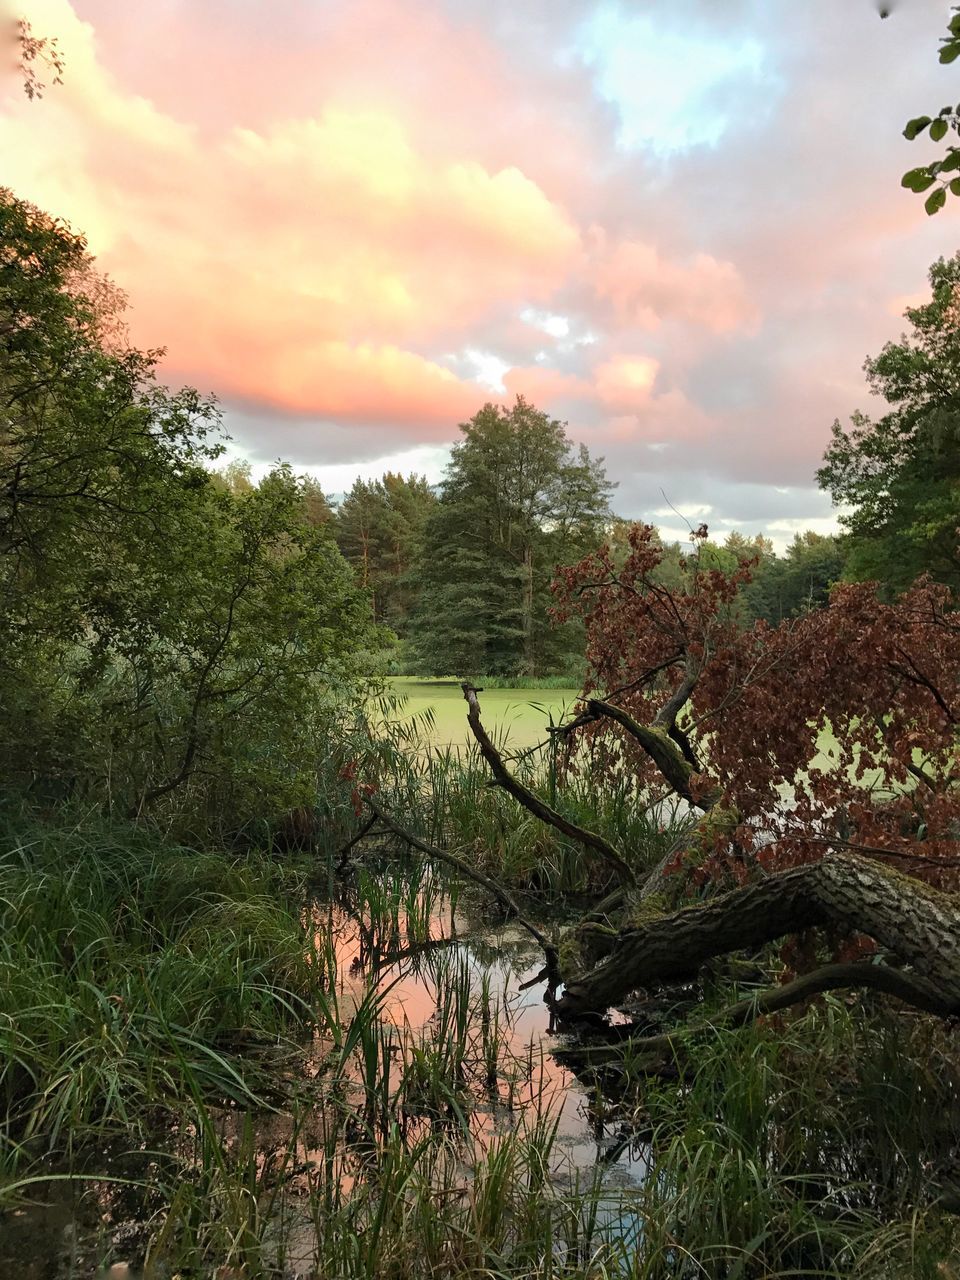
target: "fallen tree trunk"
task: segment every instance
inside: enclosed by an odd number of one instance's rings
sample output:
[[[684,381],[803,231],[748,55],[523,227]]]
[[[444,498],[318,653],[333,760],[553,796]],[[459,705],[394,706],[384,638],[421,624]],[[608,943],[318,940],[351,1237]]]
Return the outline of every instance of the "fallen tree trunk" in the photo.
[[[833,853],[817,863],[806,865],[723,895],[703,905],[688,907],[616,933],[606,957],[590,971],[571,977],[555,1009],[565,1019],[604,1011],[633,991],[695,974],[708,959],[742,949],[758,947],[786,935],[816,926],[832,926],[848,933],[865,933],[906,963],[923,983],[925,999],[940,1003],[943,1012],[960,1012],[960,904],[957,899],[876,862],[848,853]]]
[[[601,1013],[635,990],[695,976],[705,962],[717,956],[762,945],[815,926],[830,926],[845,934],[866,933],[910,968],[910,973],[865,974],[860,965],[849,985],[871,986],[905,998],[919,1008],[944,1014],[960,1013],[960,901],[885,865],[847,852],[829,853],[820,861],[773,876],[700,905],[661,915],[634,927],[611,927],[607,911],[641,907],[662,890],[676,847],[659,862],[640,887],[624,858],[602,837],[570,822],[515,779],[482,726],[476,688],[463,684],[470,727],[498,782],[532,813],[604,856],[622,874],[623,886],[583,920],[577,930],[589,970],[569,974],[570,962],[559,964],[567,988],[554,1005],[558,1017],[571,1020]],[[617,723],[644,748],[676,793],[694,802],[688,783],[694,768],[669,733],[679,708],[678,695],[668,701],[653,728],[642,726],[615,704],[592,699],[577,721],[607,719]],[[721,806],[715,789],[696,801],[705,813],[684,833],[683,841],[695,850],[710,844],[724,827],[732,830],[740,820],[736,810]],[[818,980],[843,986],[841,970],[832,967],[828,978],[820,971]],[[762,1008],[783,1008],[775,991],[762,996]],[[815,984],[799,987],[788,1003],[814,993]],[[743,1005],[734,1020],[745,1017]]]
[[[654,1072],[662,1061],[675,1063],[686,1056],[691,1038],[715,1028],[744,1026],[758,1017],[787,1009],[815,995],[834,990],[862,988],[879,991],[905,1001],[915,1008],[943,1017],[957,1013],[957,1003],[945,1001],[939,987],[929,981],[882,964],[857,962],[825,965],[784,985],[759,992],[719,1011],[708,1020],[678,1027],[662,1034],[629,1037],[610,1044],[563,1046],[553,1051],[563,1061],[594,1068],[629,1057],[634,1067]]]

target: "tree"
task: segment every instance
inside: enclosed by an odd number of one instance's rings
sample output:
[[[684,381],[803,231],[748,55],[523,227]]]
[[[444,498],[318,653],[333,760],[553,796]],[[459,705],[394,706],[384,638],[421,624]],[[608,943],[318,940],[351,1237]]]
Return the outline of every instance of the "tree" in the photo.
[[[744,607],[744,621],[749,625],[760,618],[775,625],[810,608],[821,607],[827,603],[830,589],[843,575],[845,556],[840,540],[831,535],[821,535],[808,530],[795,535],[782,558],[775,555],[770,542],[761,538],[752,541],[727,539],[726,546],[741,559],[753,558],[757,562],[752,566],[750,580],[742,586],[741,595]]]
[[[255,492],[258,486],[253,482],[251,462],[244,459],[234,459],[224,467],[211,471],[211,483],[219,491],[231,494],[234,498],[242,498]],[[333,518],[332,509],[319,483],[310,476],[300,474],[297,478],[303,510],[303,516],[309,526],[320,527]]]
[[[949,145],[943,158],[907,171],[900,180],[902,186],[917,193],[924,193],[936,184],[936,189],[927,196],[923,205],[928,215],[936,214],[945,206],[948,192],[953,195],[960,195],[960,147]],[[924,115],[911,119],[904,128],[903,136],[911,141],[928,133],[932,142],[940,142],[949,132],[960,133],[960,103],[955,106],[948,104],[940,109],[935,117]],[[953,6],[953,15],[949,21],[947,35],[941,38],[939,60],[941,64],[952,64],[960,54],[960,6]]]
[[[519,397],[510,409],[488,403],[461,429],[464,438],[455,448],[441,488],[439,506],[427,524],[417,577],[422,599],[415,640],[421,668],[434,672],[454,670],[504,674],[542,674],[558,669],[569,657],[572,632],[551,629],[548,613],[549,585],[556,567],[600,541],[607,518],[610,487],[601,464],[583,446],[575,453],[563,426]]]
[[[352,566],[360,582],[370,593],[375,618],[389,626],[400,635],[406,634],[414,599],[414,588],[410,576],[427,518],[436,505],[436,498],[425,477],[414,475],[407,477],[388,472],[379,480],[367,482],[358,478],[336,512],[335,535],[342,554]]]
[[[842,508],[839,519],[848,532],[847,577],[879,580],[894,590],[903,589],[923,571],[956,589],[960,585],[960,254],[936,262],[930,270],[931,302],[905,311],[913,331],[896,343],[887,343],[878,357],[867,360],[865,367],[871,389],[885,399],[891,410],[875,421],[858,412],[847,431],[837,421],[817,481]]]
[[[301,475],[298,479],[302,497],[304,518],[309,525],[315,528],[320,528],[333,520],[334,514],[333,509],[319,482],[309,475]]]
[[[245,460],[233,460],[225,467],[214,470],[211,475],[211,482],[215,488],[222,492],[227,493],[235,497],[240,497],[248,495],[254,491],[256,487],[253,482],[251,464]]]
[[[782,617],[794,616],[807,609],[825,606],[828,602],[831,588],[840,580],[845,566],[845,556],[839,540],[831,535],[824,535],[808,530],[801,534],[797,533],[787,548],[783,561],[782,602]]]
[[[155,382],[157,354],[116,346],[107,338],[120,332],[104,298],[121,307],[122,298],[103,289],[81,237],[6,192],[0,196],[0,768],[6,781],[78,794],[134,815],[162,808],[192,823],[226,814],[234,827],[312,796],[316,760],[334,689],[345,690],[353,671],[353,654],[370,634],[368,608],[326,529],[308,523],[305,485],[282,466],[253,488],[240,467],[223,480],[208,470],[220,451],[216,407],[188,388],[174,393]]]
[[[559,966],[566,985],[556,1011],[568,1019],[602,1011],[637,989],[688,979],[713,957],[824,926],[832,936],[833,962],[728,1010],[734,1024],[838,986],[870,986],[937,1013],[954,1015],[960,1008],[960,908],[954,895],[960,851],[960,625],[949,588],[926,580],[893,603],[882,602],[870,584],[840,584],[825,605],[775,626],[741,627],[729,609],[751,570],[747,561],[728,573],[701,562],[707,529],[698,529],[680,590],[665,589],[656,579],[663,552],[654,530],[638,524],[630,533],[631,554],[620,563],[607,546],[559,574],[560,609],[581,615],[586,628],[590,666],[579,714],[558,732],[569,745],[588,739],[592,750],[571,757],[569,768],[592,767],[597,781],[617,778],[643,808],[670,794],[686,803],[691,817],[673,850],[642,876],[633,853],[580,826],[558,805],[552,808],[512,775],[483,727],[477,690],[465,685],[469,723],[498,784],[534,814],[607,863],[621,883],[560,947]],[[680,1040],[669,1034],[627,1043],[632,1052],[674,1056]],[[879,945],[895,962],[862,959]],[[831,760],[814,761],[829,731]]]

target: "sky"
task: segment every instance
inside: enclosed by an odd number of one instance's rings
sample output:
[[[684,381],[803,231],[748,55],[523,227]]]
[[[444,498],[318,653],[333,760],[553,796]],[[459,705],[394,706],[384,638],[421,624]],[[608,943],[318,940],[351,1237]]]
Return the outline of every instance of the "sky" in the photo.
[[[895,0],[883,21],[874,0],[218,0],[21,0],[35,35],[56,36],[65,61],[64,81],[30,102],[11,78],[0,91],[0,182],[85,233],[101,268],[130,295],[130,335],[140,347],[164,347],[163,379],[218,395],[235,452],[261,470],[282,457],[338,493],[389,468],[439,479],[458,426],[489,400],[509,403],[517,393],[568,424],[571,437],[605,460],[617,512],[683,535],[685,521],[770,534],[781,547],[797,529],[832,530],[835,515],[814,479],[834,419],[882,409],[866,389],[862,361],[904,330],[903,308],[924,298],[929,263],[960,248],[956,208],[927,219],[919,199],[899,186],[900,174],[937,153],[933,143],[902,139],[905,120],[960,97],[960,72],[936,61],[950,6],[933,0]]]

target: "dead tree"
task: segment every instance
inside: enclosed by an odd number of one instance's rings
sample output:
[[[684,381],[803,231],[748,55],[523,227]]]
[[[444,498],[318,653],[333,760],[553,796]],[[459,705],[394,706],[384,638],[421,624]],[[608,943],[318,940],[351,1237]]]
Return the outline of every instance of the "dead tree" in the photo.
[[[705,530],[700,530],[679,590],[664,587],[657,574],[663,553],[652,529],[635,525],[626,562],[618,566],[607,548],[561,575],[560,611],[579,614],[586,624],[592,671],[578,715],[558,732],[572,746],[570,768],[590,767],[599,786],[606,777],[632,778],[638,798],[670,793],[686,802],[692,817],[679,846],[642,876],[637,855],[566,818],[513,776],[483,727],[476,689],[464,684],[469,724],[496,781],[525,808],[604,861],[620,882],[605,902],[583,920],[560,958],[566,986],[556,1010],[567,1019],[604,1011],[631,992],[695,976],[707,960],[819,927],[856,943],[849,951],[883,950],[887,962],[830,963],[727,1011],[734,1023],[837,986],[872,987],[938,1015],[960,1014],[960,900],[954,896],[960,827],[958,728],[960,721],[960,626],[947,590],[924,582],[893,605],[882,604],[870,584],[838,589],[827,607],[776,627],[743,628],[736,615],[738,588],[750,575],[749,561],[730,574],[704,567]],[[810,767],[824,731],[833,731],[833,767]],[[870,783],[873,772],[884,782],[883,796]]]

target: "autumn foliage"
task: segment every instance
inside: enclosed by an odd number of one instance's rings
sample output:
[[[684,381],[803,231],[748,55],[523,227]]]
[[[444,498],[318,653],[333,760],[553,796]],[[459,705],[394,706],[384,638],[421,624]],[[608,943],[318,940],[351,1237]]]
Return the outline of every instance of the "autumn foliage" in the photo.
[[[839,585],[826,605],[772,627],[761,621],[746,629],[738,619],[737,596],[754,563],[744,559],[732,573],[704,566],[705,527],[696,531],[679,588],[665,586],[658,573],[664,550],[651,526],[633,526],[625,559],[606,548],[562,572],[554,585],[559,617],[581,616],[587,628],[589,670],[582,715],[570,741],[586,745],[591,768],[634,779],[639,794],[646,800],[686,789],[693,806],[704,811],[698,857],[686,852],[687,867],[696,881],[733,878],[741,883],[759,868],[777,870],[819,858],[831,846],[865,851],[939,884],[952,882],[960,853],[960,763],[957,756],[960,707],[960,618],[948,588],[922,579],[894,603],[882,603],[871,583]],[[640,725],[653,726],[688,773],[685,788],[668,777],[633,733],[591,707],[590,698],[623,709]]]

